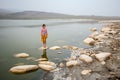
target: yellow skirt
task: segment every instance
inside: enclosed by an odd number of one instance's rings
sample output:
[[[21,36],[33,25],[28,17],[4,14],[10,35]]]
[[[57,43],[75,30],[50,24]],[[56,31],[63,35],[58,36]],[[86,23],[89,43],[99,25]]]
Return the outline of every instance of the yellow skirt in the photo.
[[[42,35],[41,37],[41,41],[44,42],[46,42],[46,40],[48,36],[49,35]]]

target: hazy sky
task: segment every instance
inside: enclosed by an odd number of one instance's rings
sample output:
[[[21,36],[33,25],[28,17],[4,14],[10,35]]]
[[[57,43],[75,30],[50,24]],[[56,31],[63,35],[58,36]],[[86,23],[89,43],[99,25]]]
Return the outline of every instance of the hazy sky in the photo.
[[[67,14],[82,15],[94,15],[109,16],[120,16],[120,0],[0,0],[0,8],[8,9],[19,10],[28,10],[41,11],[52,12],[63,13]]]

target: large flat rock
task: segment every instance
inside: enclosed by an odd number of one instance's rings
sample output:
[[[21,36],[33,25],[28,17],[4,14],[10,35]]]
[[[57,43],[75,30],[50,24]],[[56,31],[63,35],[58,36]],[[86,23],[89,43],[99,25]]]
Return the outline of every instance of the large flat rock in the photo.
[[[11,68],[9,71],[13,73],[25,73],[30,71],[37,70],[39,67],[36,65],[19,65],[21,66],[16,66]]]
[[[29,57],[29,54],[25,53],[20,53],[13,55],[18,58],[25,58]]]

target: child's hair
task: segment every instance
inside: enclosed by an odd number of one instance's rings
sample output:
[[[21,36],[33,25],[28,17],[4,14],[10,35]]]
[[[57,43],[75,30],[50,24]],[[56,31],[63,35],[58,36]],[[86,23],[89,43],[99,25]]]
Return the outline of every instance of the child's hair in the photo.
[[[43,24],[42,27],[43,27],[47,25]]]

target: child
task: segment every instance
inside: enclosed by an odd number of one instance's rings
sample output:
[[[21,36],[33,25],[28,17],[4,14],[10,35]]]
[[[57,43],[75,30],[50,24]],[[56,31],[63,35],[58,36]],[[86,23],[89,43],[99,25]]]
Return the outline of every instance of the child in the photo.
[[[44,24],[42,25],[41,34],[41,40],[43,44],[43,49],[46,49],[46,40],[48,36],[48,31],[47,33],[46,25]]]

